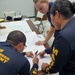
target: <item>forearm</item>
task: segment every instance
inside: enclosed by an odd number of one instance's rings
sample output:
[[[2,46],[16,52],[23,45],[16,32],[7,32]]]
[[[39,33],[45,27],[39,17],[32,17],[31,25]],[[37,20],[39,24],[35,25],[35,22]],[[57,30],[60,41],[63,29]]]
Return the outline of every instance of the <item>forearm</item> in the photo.
[[[46,43],[52,36],[54,34],[49,31],[44,41]]]
[[[64,39],[63,38],[59,38],[55,44],[54,45],[53,49],[51,50],[53,50],[52,55],[52,59],[50,65],[45,68],[45,72],[49,74],[51,73],[55,73],[62,69],[63,69],[64,65],[66,65],[66,64],[70,56],[70,52],[71,54],[70,50],[70,46],[68,42]],[[67,67],[68,66],[66,66],[66,67]]]
[[[50,28],[49,32],[48,32],[46,37],[44,41],[46,43],[52,36],[55,31],[55,28],[54,27],[50,27]]]
[[[46,49],[45,48],[45,52],[48,54],[51,54],[52,53],[52,49],[50,48]]]

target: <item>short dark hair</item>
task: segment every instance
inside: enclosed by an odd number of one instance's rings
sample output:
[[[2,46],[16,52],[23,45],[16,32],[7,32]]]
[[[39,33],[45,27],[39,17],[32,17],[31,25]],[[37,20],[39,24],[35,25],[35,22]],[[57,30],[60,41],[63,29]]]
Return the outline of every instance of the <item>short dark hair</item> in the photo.
[[[33,1],[35,4],[39,1],[42,3],[46,2],[46,0],[33,0]]]
[[[75,3],[74,2],[72,3],[68,0],[56,0],[53,5],[50,11],[50,15],[51,14],[55,15],[56,14],[56,10],[57,11],[61,14],[66,18],[71,18],[75,13]]]
[[[20,31],[16,30],[11,32],[10,32],[8,36],[6,41],[14,45],[14,46],[18,45],[18,44],[23,42],[25,46],[26,40],[26,36]]]

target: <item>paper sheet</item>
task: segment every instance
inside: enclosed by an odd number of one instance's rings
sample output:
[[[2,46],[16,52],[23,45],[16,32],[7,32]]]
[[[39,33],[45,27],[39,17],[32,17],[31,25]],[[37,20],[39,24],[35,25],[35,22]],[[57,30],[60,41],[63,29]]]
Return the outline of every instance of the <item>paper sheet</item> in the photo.
[[[1,29],[0,32],[1,30],[0,34],[6,34],[14,30],[19,30],[23,32],[24,33],[28,32],[32,32],[32,31],[29,26],[27,22],[24,20],[20,21],[16,21],[12,22],[6,22],[0,23],[1,26],[5,26],[7,28],[5,29]]]
[[[42,63],[46,63],[50,64],[51,60],[51,56],[46,54],[45,54],[43,58],[38,57],[39,59],[39,61],[38,66],[39,66],[38,70],[41,70]],[[29,60],[30,64],[30,70],[32,68],[33,64],[33,58],[27,57],[25,57]]]
[[[4,34],[6,35],[0,35],[0,42],[2,42],[6,41],[6,39],[8,35],[9,34]]]
[[[41,38],[39,38],[37,34],[34,32],[28,32],[30,33],[25,33],[26,37],[27,41],[26,39],[27,43],[26,41],[27,48],[23,51],[27,52],[25,51],[33,51],[33,53],[38,50],[39,51],[46,49],[45,48],[42,44],[41,46],[35,45],[36,42],[42,39],[44,40],[43,34]]]
[[[36,42],[40,40],[44,40],[44,38],[42,34],[38,35],[34,32],[29,32],[31,33],[26,34],[27,40],[27,44],[26,42],[27,48],[25,48],[23,52],[25,52],[32,51],[34,55],[37,50],[38,50],[38,53],[43,50],[45,50],[45,48],[42,44],[41,46],[35,45]],[[41,70],[42,63],[48,63],[49,64],[51,60],[51,59],[50,55],[45,54],[44,58],[39,58],[39,69],[37,70]],[[28,59],[30,63],[30,67],[32,68],[33,62],[33,58],[27,57],[27,59]],[[39,36],[39,37],[38,38],[38,36]]]

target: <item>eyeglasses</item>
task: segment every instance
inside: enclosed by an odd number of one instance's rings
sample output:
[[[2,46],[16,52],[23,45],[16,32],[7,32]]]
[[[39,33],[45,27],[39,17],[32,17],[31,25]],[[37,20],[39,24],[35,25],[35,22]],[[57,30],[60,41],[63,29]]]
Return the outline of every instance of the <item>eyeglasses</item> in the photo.
[[[27,48],[27,45],[24,46]]]
[[[26,47],[28,46],[24,43],[22,44]]]

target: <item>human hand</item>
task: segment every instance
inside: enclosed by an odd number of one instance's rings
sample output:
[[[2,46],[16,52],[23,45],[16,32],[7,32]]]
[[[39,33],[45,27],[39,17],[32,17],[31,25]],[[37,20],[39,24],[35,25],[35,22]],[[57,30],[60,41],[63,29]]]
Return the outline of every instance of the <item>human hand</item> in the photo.
[[[41,45],[45,44],[45,41],[40,41],[36,42],[36,45]]]
[[[43,57],[45,53],[44,49],[43,51],[42,51],[37,54],[41,56],[39,57]]]
[[[45,68],[49,65],[47,63],[43,63],[41,68],[44,72],[45,70]]]
[[[33,63],[34,63],[38,64],[39,60],[37,56],[36,55],[33,59]]]
[[[26,52],[26,56],[31,57],[33,58],[34,56],[31,50],[30,52]]]
[[[5,26],[1,26],[0,24],[0,29],[2,29],[7,28]]]

